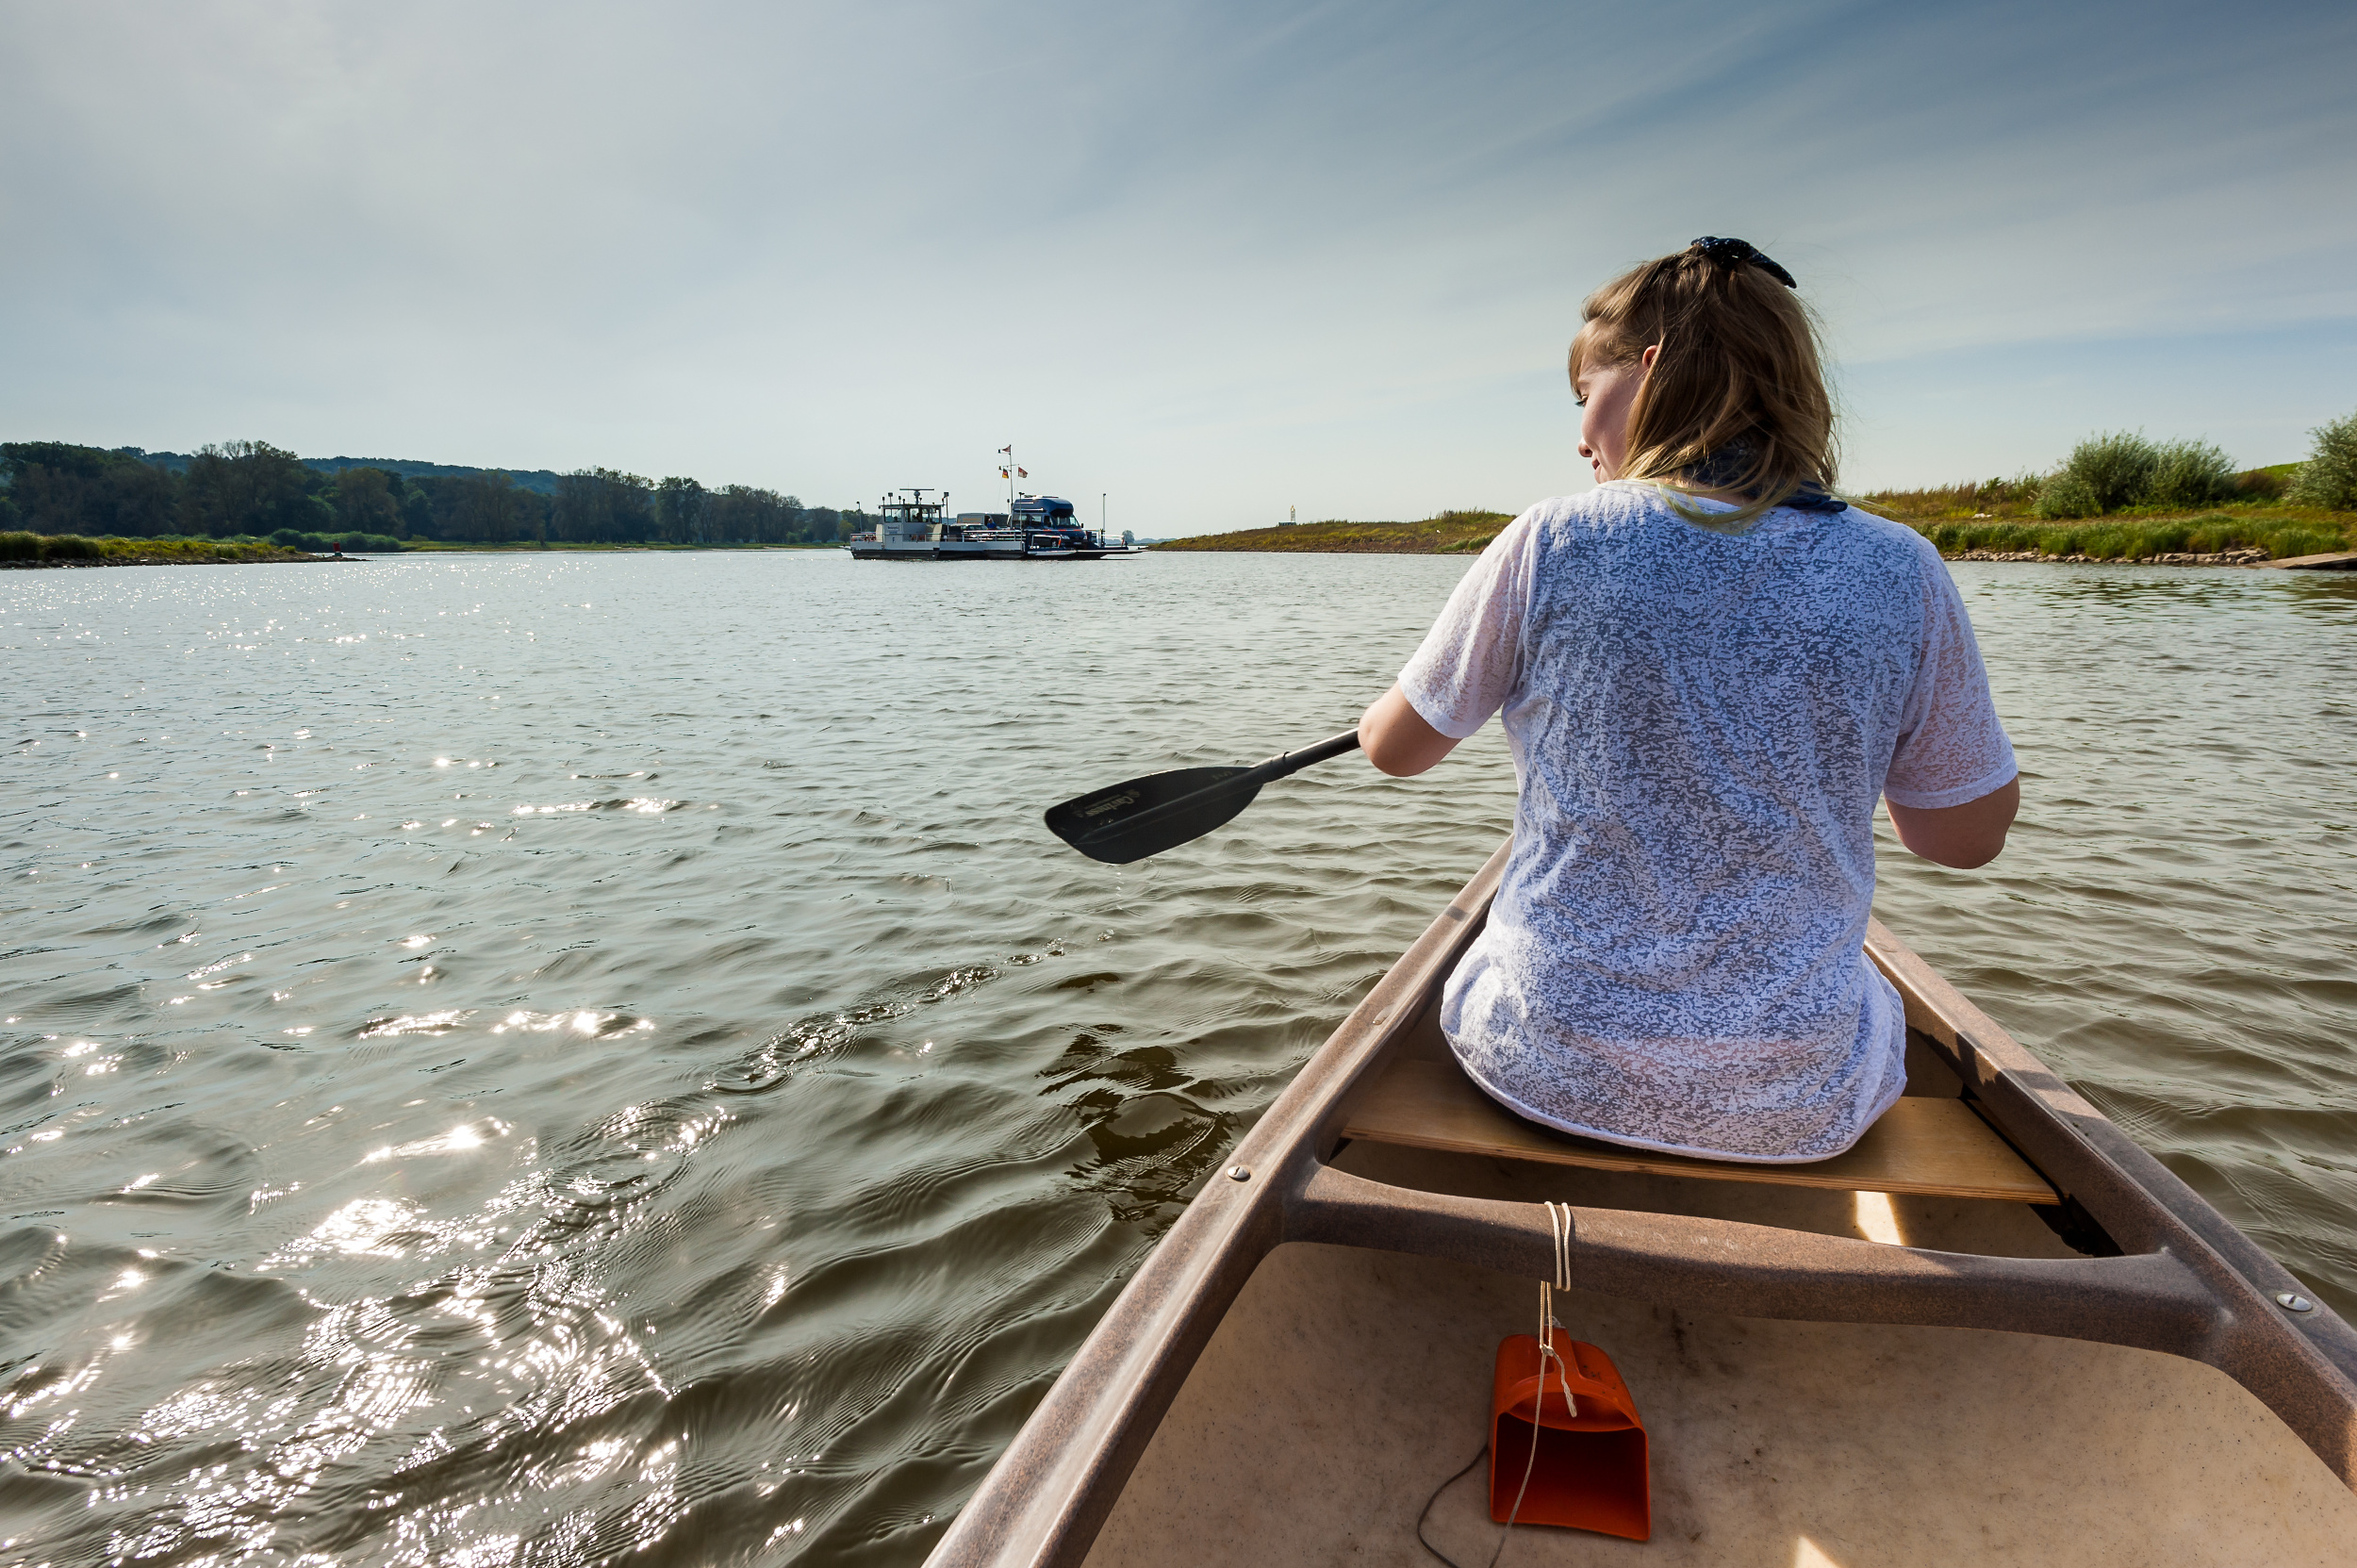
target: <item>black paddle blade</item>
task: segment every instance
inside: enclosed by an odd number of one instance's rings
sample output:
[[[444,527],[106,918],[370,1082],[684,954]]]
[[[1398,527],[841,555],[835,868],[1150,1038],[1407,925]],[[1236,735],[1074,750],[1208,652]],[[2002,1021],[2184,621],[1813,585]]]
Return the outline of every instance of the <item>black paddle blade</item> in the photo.
[[[1233,818],[1255,799],[1261,780],[1256,767],[1215,767],[1179,769],[1154,774],[1088,793],[1049,808],[1045,815],[1047,826],[1074,849],[1102,863],[1127,865],[1201,836]]]

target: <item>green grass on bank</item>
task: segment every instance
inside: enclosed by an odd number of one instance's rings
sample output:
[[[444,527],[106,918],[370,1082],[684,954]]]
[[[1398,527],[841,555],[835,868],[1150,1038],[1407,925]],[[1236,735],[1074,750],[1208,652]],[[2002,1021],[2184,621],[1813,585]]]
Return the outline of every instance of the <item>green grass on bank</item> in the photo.
[[[0,567],[243,563],[309,561],[316,556],[263,539],[91,537],[78,535],[42,536],[25,531],[0,532]]]
[[[2132,562],[2188,554],[2219,554],[2256,550],[2271,560],[2357,550],[2357,514],[2283,504],[2233,504],[2194,512],[2134,511],[2084,520],[2055,521],[1968,515],[1962,518],[1911,515],[1887,496],[1860,497],[1861,506],[1908,524],[1930,538],[1944,555],[2036,553],[2046,558]]]
[[[2117,561],[2152,560],[2174,555],[2261,552],[2271,559],[2357,550],[2357,513],[2304,503],[2296,487],[2301,464],[2285,464],[2232,474],[2217,470],[2206,485],[2217,499],[2208,503],[2132,499],[2090,516],[2079,516],[2076,502],[2056,511],[2055,492],[2070,472],[1911,490],[1885,490],[1855,498],[1868,510],[1906,523],[1932,539],[1945,555],[2035,553],[2042,557]],[[2105,462],[2117,464],[2119,448],[2134,444],[2122,437],[2102,437],[2085,443],[2073,456],[2101,478]]]
[[[1459,509],[1417,521],[1352,522],[1338,520],[1195,536],[1166,541],[1151,547],[1158,551],[1310,553],[1478,553],[1511,520],[1512,514],[1478,509]]]
[[[486,540],[402,538],[359,533],[318,534],[281,529],[269,536],[272,544],[319,554],[338,551],[349,553],[533,552],[551,551],[590,552],[739,550],[837,548],[834,544],[765,544],[740,541],[717,544],[696,544],[661,541],[605,541],[527,539]]]
[[[2272,560],[2357,549],[2357,514],[2275,501],[2233,502],[2203,508],[2140,507],[2088,520],[2040,520],[2025,505],[2005,506],[1978,487],[1961,486],[1943,489],[1880,493],[1854,498],[1862,508],[1907,524],[1928,536],[1946,556],[2035,553],[2043,558],[2128,562],[2173,556],[2259,551]],[[1331,521],[1194,536],[1155,545],[1157,551],[1299,553],[1456,553],[1479,552],[1511,520],[1508,514],[1464,509],[1409,523]]]

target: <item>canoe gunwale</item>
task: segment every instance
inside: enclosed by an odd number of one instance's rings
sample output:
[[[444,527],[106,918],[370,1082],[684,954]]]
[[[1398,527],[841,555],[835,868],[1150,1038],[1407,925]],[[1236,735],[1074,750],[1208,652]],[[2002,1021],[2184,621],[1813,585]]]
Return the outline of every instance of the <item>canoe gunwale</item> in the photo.
[[[1743,1316],[2005,1330],[2160,1351],[2213,1364],[2261,1400],[2349,1487],[2357,1491],[2357,1333],[2322,1305],[2293,1321],[2268,1298],[2299,1283],[1875,921],[1866,949],[1904,998],[1909,1027],[1928,1036],[1986,1119],[2120,1248],[2120,1256],[2036,1259],[1946,1253],[1716,1218],[1575,1207],[1573,1274],[1580,1288]],[[1331,1167],[1353,1092],[1413,1029],[1482,925],[1511,847],[1504,844],[1333,1032],[1236,1148],[1224,1171],[1211,1179],[1115,1300],[927,1560],[935,1568],[1078,1568],[1202,1350],[1264,1257],[1285,1242],[1310,1242],[1430,1256],[1535,1278],[1553,1276],[1556,1244],[1540,1206],[1393,1187]]]
[[[2347,1484],[2357,1491],[2357,1330],[2320,1303],[2307,1313],[2287,1313],[2273,1298],[2281,1293],[2307,1294],[2302,1283],[1877,922],[1871,921],[1867,950],[1902,993],[1909,1027],[1927,1035],[1991,1125],[2128,1256],[2167,1254],[2191,1270],[2215,1301],[2219,1322],[2204,1346],[2151,1345],[2217,1366],[2266,1404]]]
[[[931,1568],[971,1564],[1079,1565],[1186,1376],[1260,1262],[1284,1240],[1285,1166],[1318,1163],[1337,1143],[1346,1095],[1410,1027],[1483,924],[1511,845],[1502,845],[1310,1058],[1235,1149],[1227,1167],[1250,1173],[1244,1181],[1213,1175],[1122,1291],[927,1560]]]

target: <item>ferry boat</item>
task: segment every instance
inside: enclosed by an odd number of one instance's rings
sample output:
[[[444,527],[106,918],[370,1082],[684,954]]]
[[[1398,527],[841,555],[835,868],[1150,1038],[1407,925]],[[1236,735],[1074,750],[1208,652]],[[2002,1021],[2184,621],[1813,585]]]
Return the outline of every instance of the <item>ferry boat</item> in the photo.
[[[1058,497],[1019,495],[1010,500],[1008,511],[947,514],[947,493],[915,487],[898,491],[881,501],[876,530],[853,536],[847,547],[853,558],[919,561],[979,560],[1093,560],[1144,553],[1128,531],[1116,542],[1078,523],[1072,503]]]

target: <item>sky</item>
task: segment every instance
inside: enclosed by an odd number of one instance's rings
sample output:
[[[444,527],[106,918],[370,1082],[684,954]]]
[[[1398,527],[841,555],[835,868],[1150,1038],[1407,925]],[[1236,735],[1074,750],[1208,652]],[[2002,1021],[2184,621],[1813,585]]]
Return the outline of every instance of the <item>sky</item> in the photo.
[[[1321,518],[1407,519],[1459,505],[1509,510],[1588,486],[1562,363],[1583,296],[1621,270],[1707,233],[1746,237],[1792,271],[1823,322],[1844,422],[1843,487],[1858,491],[2043,470],[2099,429],[2210,439],[2246,466],[2300,458],[2312,428],[2357,408],[2357,8],[2344,4],[1350,3],[1031,4],[72,4],[0,0],[0,437],[175,450],[252,437],[301,452],[558,470],[592,465],[788,490],[811,504],[849,505],[899,486],[948,487],[953,510],[1004,499],[995,454],[1012,442],[1033,488],[1152,537]]]

